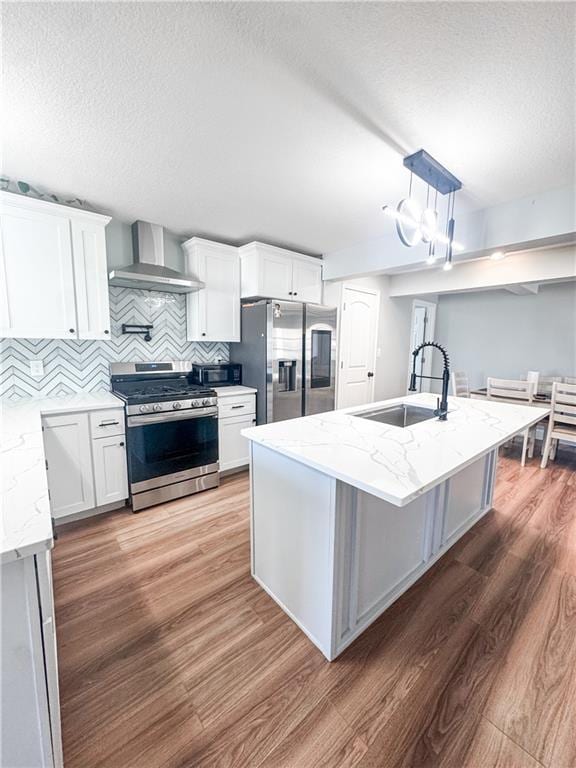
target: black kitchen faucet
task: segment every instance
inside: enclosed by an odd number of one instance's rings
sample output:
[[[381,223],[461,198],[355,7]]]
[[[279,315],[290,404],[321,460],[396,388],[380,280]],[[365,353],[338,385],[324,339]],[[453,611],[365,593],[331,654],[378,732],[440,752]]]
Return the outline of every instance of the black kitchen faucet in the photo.
[[[449,357],[444,347],[435,342],[430,341],[420,344],[413,352],[413,366],[410,381],[409,391],[416,391],[416,379],[430,379],[442,381],[442,394],[437,403],[437,408],[434,413],[441,420],[447,420],[448,406],[447,400],[450,374],[449,367]],[[444,364],[442,377],[426,376],[416,374],[416,363],[418,355],[424,347],[432,347],[437,349],[442,353]]]

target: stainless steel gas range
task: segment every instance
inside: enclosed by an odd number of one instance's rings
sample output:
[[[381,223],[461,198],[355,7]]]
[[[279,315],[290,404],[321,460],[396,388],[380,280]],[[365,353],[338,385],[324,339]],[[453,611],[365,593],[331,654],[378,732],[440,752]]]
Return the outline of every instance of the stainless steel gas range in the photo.
[[[132,509],[136,512],[156,504],[219,486],[217,393],[211,389],[191,382],[192,364],[186,361],[149,363],[112,363],[110,367],[112,391],[125,402],[128,467]]]

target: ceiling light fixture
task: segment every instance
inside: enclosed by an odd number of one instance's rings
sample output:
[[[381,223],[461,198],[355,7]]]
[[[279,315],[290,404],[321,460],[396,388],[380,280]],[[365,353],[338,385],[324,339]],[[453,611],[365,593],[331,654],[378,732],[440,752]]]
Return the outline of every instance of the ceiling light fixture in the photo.
[[[505,251],[495,251],[495,252],[491,254],[490,259],[496,261],[497,261],[501,260],[505,258],[507,254]]]
[[[452,259],[453,251],[463,251],[464,246],[454,240],[455,219],[454,221],[455,193],[463,186],[459,180],[425,151],[422,149],[417,152],[404,158],[403,165],[410,170],[410,177],[408,197],[401,200],[395,208],[387,205],[383,206],[383,212],[395,220],[398,235],[402,243],[410,248],[423,242],[429,244],[427,264],[431,265],[436,263],[435,247],[437,243],[446,244],[446,253],[444,267],[447,270],[452,268]],[[412,184],[414,173],[427,184],[426,205],[425,209],[412,196]],[[443,195],[448,195],[447,206],[447,216],[445,232],[440,231],[438,225],[439,217],[437,207],[438,192]],[[433,207],[430,206],[431,189],[435,190]]]

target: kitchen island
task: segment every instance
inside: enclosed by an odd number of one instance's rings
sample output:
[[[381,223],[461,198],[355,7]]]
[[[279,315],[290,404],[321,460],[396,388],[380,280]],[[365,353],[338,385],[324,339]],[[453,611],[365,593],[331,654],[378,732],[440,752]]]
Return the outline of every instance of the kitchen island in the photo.
[[[297,624],[330,661],[335,658],[491,508],[495,479],[498,447],[543,418],[542,409],[461,398],[449,398],[448,420],[441,421],[433,416],[437,396],[420,394],[353,408],[245,429],[242,434],[250,440],[251,468],[251,567],[253,577]],[[400,425],[402,414],[408,426]]]

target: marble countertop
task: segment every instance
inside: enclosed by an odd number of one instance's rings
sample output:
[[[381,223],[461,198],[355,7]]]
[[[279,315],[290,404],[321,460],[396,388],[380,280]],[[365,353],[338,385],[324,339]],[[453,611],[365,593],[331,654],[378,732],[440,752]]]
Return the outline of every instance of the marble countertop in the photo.
[[[472,399],[450,397],[448,419],[443,422],[435,418],[404,428],[359,418],[353,414],[403,402],[435,408],[438,396],[423,393],[357,407],[249,428],[241,432],[246,438],[398,506],[403,506],[546,416],[549,409]]]
[[[79,411],[86,411],[123,406],[122,402],[108,391],[59,397],[20,400],[14,403],[5,401],[0,402],[0,497],[1,505],[0,528],[0,562],[7,562],[49,549],[53,546],[52,521],[50,511],[41,424],[42,415]]]
[[[240,385],[234,385],[232,386],[216,387],[214,388],[217,393],[219,398],[252,394],[257,392],[256,388]]]

